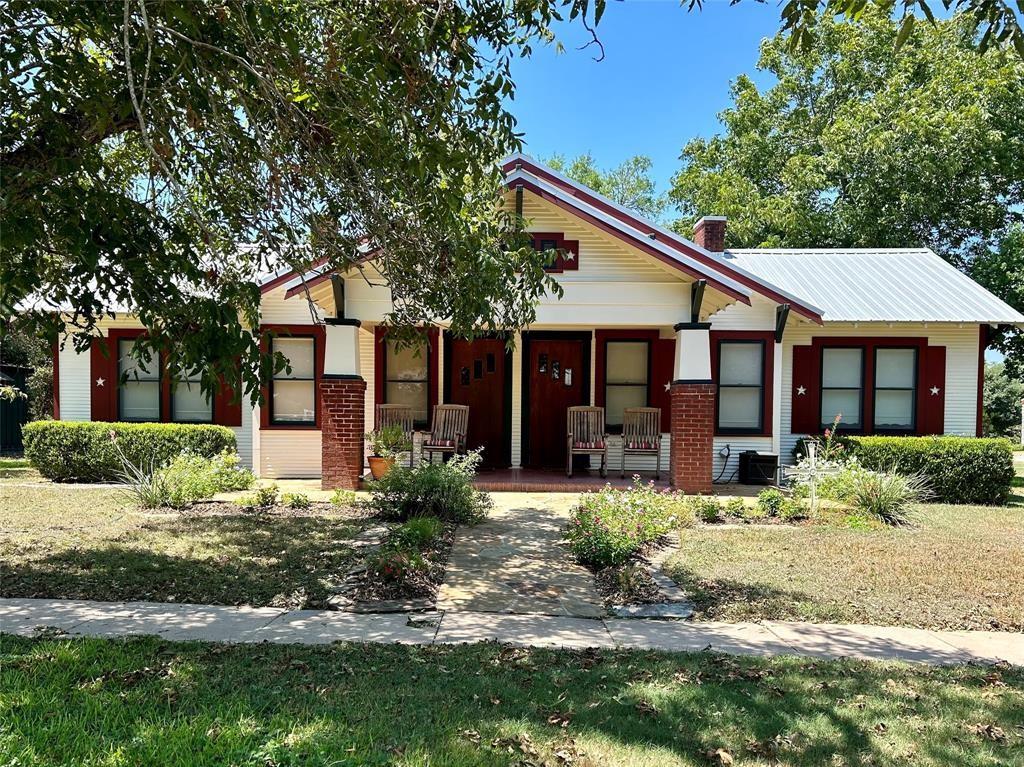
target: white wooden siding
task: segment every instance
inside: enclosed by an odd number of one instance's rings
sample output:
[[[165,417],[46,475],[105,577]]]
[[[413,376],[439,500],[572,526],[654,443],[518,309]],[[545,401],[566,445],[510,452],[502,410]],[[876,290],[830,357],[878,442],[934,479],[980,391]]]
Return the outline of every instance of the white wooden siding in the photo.
[[[298,295],[286,300],[284,297],[286,292],[285,286],[281,286],[270,291],[263,295],[260,304],[260,314],[261,322],[267,324],[313,324],[314,320],[310,304],[304,295]],[[314,303],[313,308],[318,322],[323,319],[322,311]]]
[[[315,478],[321,476],[321,431],[309,429],[262,429],[260,433],[260,476],[267,478]]]
[[[792,376],[793,346],[810,344],[814,336],[848,337],[926,337],[930,346],[946,346],[944,431],[950,435],[974,436],[976,427],[979,329],[977,325],[928,323],[891,324],[887,323],[836,323],[820,327],[807,323],[800,323],[787,329],[783,346],[783,371],[781,392],[782,431],[781,460],[785,463],[792,463],[792,451],[802,434],[791,433],[792,413]],[[919,392],[917,396],[927,396],[927,392]]]

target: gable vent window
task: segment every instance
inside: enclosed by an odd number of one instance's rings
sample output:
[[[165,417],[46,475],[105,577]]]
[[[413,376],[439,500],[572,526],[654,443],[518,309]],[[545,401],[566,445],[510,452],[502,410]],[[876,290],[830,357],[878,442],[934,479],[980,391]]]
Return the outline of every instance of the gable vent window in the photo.
[[[274,374],[271,384],[271,424],[314,424],[316,419],[315,352],[315,339],[311,337],[297,337],[274,338],[272,342],[272,352],[280,353],[288,360],[290,369],[286,369]]]
[[[120,339],[118,343],[118,371],[120,383],[118,390],[118,418],[123,421],[147,422],[160,420],[160,364],[158,359],[154,357],[147,362],[141,362],[130,354],[135,343],[134,339]]]
[[[721,341],[719,348],[718,393],[718,418],[717,429],[719,433],[740,432],[759,432],[763,430],[764,374],[765,344],[761,341]]]
[[[913,432],[915,428],[915,399],[917,360],[917,350],[908,348],[876,348],[875,353],[874,411],[874,429],[879,432]]]
[[[821,427],[830,427],[837,416],[842,415],[841,423],[844,428],[857,430],[863,428],[862,408],[863,398],[864,364],[864,350],[860,348],[824,348],[822,354]]]

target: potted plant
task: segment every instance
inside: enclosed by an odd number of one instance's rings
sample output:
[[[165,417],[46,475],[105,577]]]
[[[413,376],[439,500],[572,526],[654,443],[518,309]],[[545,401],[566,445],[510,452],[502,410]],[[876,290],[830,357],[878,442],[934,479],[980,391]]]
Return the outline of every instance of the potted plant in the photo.
[[[372,477],[377,480],[384,476],[393,466],[397,455],[412,448],[411,442],[401,426],[397,424],[391,424],[366,434],[366,438],[370,442],[371,454],[368,460]]]

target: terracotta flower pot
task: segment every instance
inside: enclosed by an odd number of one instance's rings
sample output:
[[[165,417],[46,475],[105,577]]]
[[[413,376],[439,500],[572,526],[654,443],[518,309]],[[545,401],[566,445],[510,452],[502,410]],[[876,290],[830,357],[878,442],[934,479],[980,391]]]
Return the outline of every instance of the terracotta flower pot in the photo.
[[[393,458],[387,458],[371,456],[368,461],[372,477],[375,479],[379,479],[386,475],[390,469],[394,466],[395,462]]]

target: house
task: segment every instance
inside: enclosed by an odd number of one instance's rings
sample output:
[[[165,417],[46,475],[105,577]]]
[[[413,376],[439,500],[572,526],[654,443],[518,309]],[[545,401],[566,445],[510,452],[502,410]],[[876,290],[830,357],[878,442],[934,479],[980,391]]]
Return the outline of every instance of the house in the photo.
[[[618,466],[623,408],[647,405],[661,408],[663,460],[676,487],[707,493],[715,480],[734,478],[740,452],[753,450],[788,458],[799,437],[819,431],[841,413],[845,432],[870,434],[978,434],[984,354],[989,328],[1002,324],[1024,324],[1023,316],[926,249],[802,250],[725,250],[727,220],[705,216],[690,239],[682,238],[521,154],[505,161],[507,203],[521,209],[536,247],[554,252],[551,268],[565,295],[540,300],[534,325],[515,334],[512,350],[501,337],[467,341],[449,336],[443,324],[423,329],[419,350],[395,346],[382,323],[391,300],[368,261],[369,281],[353,273],[270,274],[262,283],[262,329],[276,331],[272,347],[290,358],[292,371],[272,380],[266,404],[256,408],[220,395],[209,403],[187,382],[172,391],[149,371],[118,386],[121,373],[134,373],[124,351],[141,329],[130,315],[105,322],[92,350],[78,355],[68,343],[55,355],[57,416],[69,420],[171,420],[220,422],[234,428],[243,458],[263,477],[321,477],[324,487],[355,487],[364,468],[364,431],[372,428],[376,403],[410,404],[420,427],[426,429],[438,402],[470,405],[469,445],[483,447],[486,464],[493,467],[560,470],[565,464],[567,407],[584,403],[606,407],[611,467]],[[307,290],[321,321],[311,322]]]

